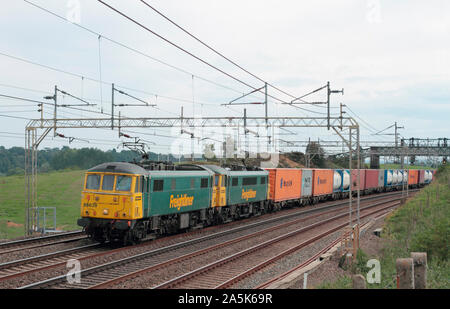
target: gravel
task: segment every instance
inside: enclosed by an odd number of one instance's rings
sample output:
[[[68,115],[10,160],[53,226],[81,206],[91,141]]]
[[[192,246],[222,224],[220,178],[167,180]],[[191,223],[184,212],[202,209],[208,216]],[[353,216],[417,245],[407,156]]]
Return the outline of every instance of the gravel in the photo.
[[[188,233],[184,233],[166,237],[151,241],[138,246],[133,246],[121,251],[113,250],[106,255],[94,258],[85,259],[80,261],[83,269],[106,263],[132,255],[145,252],[190,239],[196,238],[229,229],[255,222],[285,215],[293,212],[304,211],[306,208],[294,208],[275,213],[234,222],[222,225],[207,228]],[[143,275],[130,281],[116,286],[116,288],[139,288],[151,286],[155,280],[160,281],[179,273],[179,271],[186,272],[218,259],[238,248],[248,247],[249,243],[237,244],[233,249],[229,248],[220,250],[205,257],[204,255],[199,261],[186,260],[179,264],[180,268],[172,273],[162,271],[159,275],[155,273]],[[13,288],[43,280],[53,277],[66,274],[68,270],[65,265],[34,273],[6,282],[0,282],[0,288]],[[42,248],[36,248],[35,252],[31,253],[22,252],[16,255],[8,255],[7,260],[12,260],[29,256],[35,254],[42,254],[50,252],[55,249],[56,245]],[[307,256],[306,251],[317,251],[320,247],[324,245],[328,238],[332,239],[332,234],[326,238],[308,246],[305,249],[303,255]],[[333,215],[332,213],[327,215],[316,215],[316,218],[300,223],[306,225]],[[74,247],[81,244],[70,243],[68,244],[60,244],[66,249],[71,246]],[[234,237],[232,235],[222,237],[221,242]],[[326,203],[321,203],[320,207],[330,203],[337,203],[334,201]],[[303,257],[299,256],[293,259],[298,262]],[[257,238],[260,241],[264,240],[264,234]],[[191,252],[197,248],[194,246],[190,246]],[[250,288],[255,285],[249,284],[248,287]],[[306,207],[308,210],[312,207]]]

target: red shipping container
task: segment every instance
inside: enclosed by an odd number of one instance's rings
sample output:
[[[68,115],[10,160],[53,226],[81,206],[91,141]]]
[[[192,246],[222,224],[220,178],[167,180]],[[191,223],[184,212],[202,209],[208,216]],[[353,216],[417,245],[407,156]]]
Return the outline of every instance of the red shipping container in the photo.
[[[421,184],[425,183],[425,170],[419,170],[419,174],[418,183]]]
[[[316,196],[332,194],[333,190],[333,179],[334,171],[330,169],[313,169],[313,196]]]
[[[409,170],[408,179],[408,184],[412,185],[414,184],[418,184],[419,172],[419,170]]]
[[[356,191],[358,188],[358,184],[357,180],[358,174],[358,170],[356,169],[352,169],[352,177],[351,181],[352,185],[352,191]],[[365,178],[365,171],[367,170],[361,169],[360,170],[360,185],[359,190],[364,190]],[[378,183],[378,178],[377,181]]]
[[[378,180],[379,170],[375,169],[367,169],[369,170],[365,170],[365,176],[364,186],[363,189],[365,190],[370,189],[374,189],[378,187]],[[362,170],[360,171],[364,171],[364,170]]]
[[[269,199],[277,202],[282,201],[296,199],[300,199],[301,193],[302,169],[278,168],[272,168],[270,169],[266,169],[269,173]]]

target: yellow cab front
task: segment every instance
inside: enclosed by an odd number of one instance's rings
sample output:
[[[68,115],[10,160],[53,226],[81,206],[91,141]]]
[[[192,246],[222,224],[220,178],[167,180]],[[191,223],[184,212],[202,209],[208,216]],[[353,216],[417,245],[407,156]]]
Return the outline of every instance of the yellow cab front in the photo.
[[[85,186],[82,192],[81,207],[81,217],[88,218],[108,219],[119,220],[132,220],[142,218],[142,195],[139,184],[140,176],[129,174],[105,173],[87,172],[85,178]]]

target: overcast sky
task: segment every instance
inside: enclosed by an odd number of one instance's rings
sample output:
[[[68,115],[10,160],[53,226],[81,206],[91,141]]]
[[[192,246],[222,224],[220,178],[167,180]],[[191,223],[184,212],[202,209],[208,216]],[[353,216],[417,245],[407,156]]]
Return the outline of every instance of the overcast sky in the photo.
[[[393,140],[393,136],[373,136],[396,122],[405,128],[399,131],[403,137],[450,137],[450,3],[446,0],[418,1],[349,0],[289,1],[148,0],[150,4],[205,42],[262,79],[295,96],[301,96],[330,82],[333,89],[345,89],[344,95],[332,95],[332,113],[338,112],[339,103],[345,103],[359,118],[355,118],[361,126],[362,140]],[[0,46],[0,94],[39,100],[52,93],[55,86],[98,105],[90,110],[110,112],[111,86],[107,83],[114,83],[130,94],[156,104],[158,108],[124,107],[119,109],[122,115],[134,117],[171,117],[179,114],[182,105],[186,116],[242,116],[243,105],[227,108],[221,106],[251,89],[201,63],[146,31],[94,0],[28,0],[75,23],[68,22],[23,1],[3,2],[0,18],[1,37]],[[256,88],[263,86],[261,82],[235,67],[194,40],[137,0],[104,0],[111,5],[204,60]],[[0,146],[24,146],[24,130],[28,120],[5,117],[39,118],[36,105],[28,102],[0,98]],[[81,138],[69,146],[108,149],[118,146],[121,140],[116,130],[59,130],[62,135]],[[178,129],[130,129],[128,134],[152,141],[157,145],[150,145],[151,151],[167,153],[176,139],[142,134],[179,135]],[[284,140],[339,139],[331,131],[316,129],[293,129],[297,135],[283,136]],[[323,116],[278,103],[275,99],[269,99],[269,116]],[[71,118],[109,116],[60,108],[59,116]],[[49,136],[39,148],[69,145],[68,140]],[[246,106],[249,116],[264,116],[264,109],[262,105]],[[287,102],[291,98],[269,87],[269,94]],[[67,74],[18,60],[12,56],[74,74]],[[313,101],[327,99],[324,91],[307,98]],[[122,103],[137,103],[117,94],[116,101]],[[45,106],[45,118],[53,118],[52,108]],[[61,104],[79,104],[67,97],[61,98]],[[141,52],[137,53],[113,43],[108,38]],[[222,139],[211,128],[204,135]],[[309,110],[324,113],[325,108],[305,106]],[[246,99],[252,101],[263,101],[263,94]],[[79,27],[74,23],[101,34],[102,38]]]

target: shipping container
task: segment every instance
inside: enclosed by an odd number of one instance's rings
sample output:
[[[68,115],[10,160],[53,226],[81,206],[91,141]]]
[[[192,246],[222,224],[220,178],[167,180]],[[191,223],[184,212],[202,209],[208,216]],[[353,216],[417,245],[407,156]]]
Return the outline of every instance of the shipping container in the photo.
[[[333,190],[333,179],[334,171],[330,169],[313,169],[313,196],[317,196],[326,195],[332,194]]]
[[[420,184],[424,184],[426,180],[425,177],[425,170],[419,170],[419,178],[418,183]]]
[[[333,175],[333,192],[341,192],[342,188],[343,178],[343,171],[341,170],[334,170]]]
[[[393,184],[393,170],[384,170],[385,176],[384,178],[385,182],[385,187],[391,187]]]
[[[430,170],[425,170],[425,183],[430,183],[432,181],[433,177],[433,172]]]
[[[402,170],[403,176],[402,183],[407,184],[408,184],[409,171],[407,170]]]
[[[352,191],[356,191],[358,188],[358,184],[357,180],[358,174],[358,170],[356,169],[352,169]],[[365,170],[361,169],[360,170],[360,190],[364,190],[365,174]]]
[[[379,182],[379,170],[375,169],[367,169],[369,170],[365,170],[365,177],[364,186],[364,190],[374,191],[378,186]]]
[[[301,173],[302,178],[301,183],[301,197],[308,197],[312,196],[313,178],[313,170],[311,169],[302,169],[302,175]]]
[[[397,170],[398,174],[398,178],[397,185],[401,186],[403,183],[404,174],[403,170]]]
[[[333,188],[333,192],[348,192],[350,187],[350,171],[348,170],[334,170]]]
[[[269,172],[269,199],[275,201],[275,202],[291,200],[295,199],[299,199],[301,195],[301,185],[302,176],[301,178],[302,171],[301,169],[281,168],[273,168],[269,169],[265,169]]]
[[[414,185],[418,184],[418,182],[419,170],[409,170],[408,183],[410,185]]]
[[[379,188],[383,188],[385,185],[385,171],[384,169],[380,169],[379,171],[378,178],[378,186]]]
[[[392,173],[393,174],[392,183],[393,186],[397,186],[399,182],[399,171],[397,170],[393,170]]]

